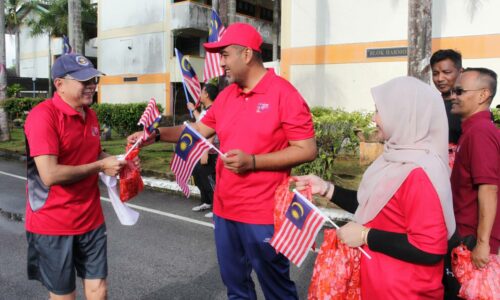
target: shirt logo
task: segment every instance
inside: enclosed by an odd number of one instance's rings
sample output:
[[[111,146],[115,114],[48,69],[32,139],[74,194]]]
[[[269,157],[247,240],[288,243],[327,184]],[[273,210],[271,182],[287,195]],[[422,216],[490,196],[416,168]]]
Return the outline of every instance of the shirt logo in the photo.
[[[92,136],[99,136],[99,128],[95,127],[92,127]]]
[[[258,103],[257,106],[256,112],[259,113],[264,112],[269,109],[269,104],[267,103]]]

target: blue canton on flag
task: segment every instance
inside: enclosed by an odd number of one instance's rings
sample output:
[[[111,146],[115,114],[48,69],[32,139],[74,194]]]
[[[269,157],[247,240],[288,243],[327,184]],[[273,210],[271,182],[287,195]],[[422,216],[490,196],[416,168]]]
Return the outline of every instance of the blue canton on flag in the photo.
[[[211,53],[207,52],[206,54],[204,68],[204,82],[208,82],[207,81],[212,78],[217,77],[224,75],[224,70],[220,66],[220,53]],[[223,34],[225,30],[225,28],[218,15],[216,11],[212,9],[211,14],[211,18],[209,24],[209,30],[208,43],[219,41]]]
[[[175,152],[171,165],[171,168],[176,177],[176,181],[185,195],[189,198],[190,192],[187,182],[193,171],[194,167],[201,157],[203,153],[209,149],[211,145],[194,130],[187,126],[185,127],[176,145]]]
[[[326,221],[317,208],[300,194],[296,193],[286,212],[286,217],[280,230],[275,233],[270,243],[276,250],[285,256],[296,265],[300,267],[308,253],[309,248],[311,248],[320,229]]]
[[[176,53],[180,66],[183,83],[186,88],[193,99],[196,103],[198,102],[201,94],[201,86],[197,76],[194,70],[186,56],[185,56],[180,52],[176,48]]]
[[[72,48],[69,42],[69,38],[65,35],[63,35],[63,53],[65,54],[69,54],[73,52],[72,49]]]

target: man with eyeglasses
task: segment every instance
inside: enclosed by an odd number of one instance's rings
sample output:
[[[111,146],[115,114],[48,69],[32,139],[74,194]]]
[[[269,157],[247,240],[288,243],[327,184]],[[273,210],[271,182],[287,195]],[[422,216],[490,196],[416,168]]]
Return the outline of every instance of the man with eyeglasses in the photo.
[[[451,112],[461,117],[462,121],[462,135],[458,143],[456,159],[451,178],[455,214],[458,234],[462,237],[473,236],[477,242],[472,249],[472,263],[479,268],[483,268],[489,262],[489,254],[499,254],[500,244],[500,215],[498,201],[499,196],[498,189],[500,182],[500,131],[492,122],[489,108],[496,93],[497,85],[497,75],[494,71],[484,68],[466,68],[459,77],[451,91],[452,108]]]
[[[83,279],[84,292],[87,299],[105,299],[107,295],[107,238],[98,185],[98,173],[103,172],[110,176],[116,176],[125,163],[103,152],[101,147],[99,126],[96,114],[88,107],[92,102],[100,73],[85,56],[77,54],[67,54],[58,58],[53,65],[51,72],[56,90],[52,98],[45,100],[30,111],[25,124],[27,163],[27,185],[26,226],[28,245],[28,279],[40,281],[48,290],[50,299],[75,299],[75,275]]]

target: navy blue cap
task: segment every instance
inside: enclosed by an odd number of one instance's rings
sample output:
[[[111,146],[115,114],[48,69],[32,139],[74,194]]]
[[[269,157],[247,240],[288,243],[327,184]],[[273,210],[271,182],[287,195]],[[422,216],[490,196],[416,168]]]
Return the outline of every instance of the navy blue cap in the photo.
[[[82,55],[78,54],[65,54],[57,58],[52,67],[51,74],[53,79],[62,78],[68,75],[75,79],[79,81],[85,81],[98,76],[105,75],[96,69],[95,69],[91,61]]]

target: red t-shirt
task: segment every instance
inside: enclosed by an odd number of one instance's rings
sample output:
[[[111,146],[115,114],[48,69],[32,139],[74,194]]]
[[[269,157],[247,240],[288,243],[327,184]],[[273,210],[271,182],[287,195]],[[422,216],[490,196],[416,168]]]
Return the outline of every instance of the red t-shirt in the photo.
[[[310,111],[306,103],[297,90],[288,82],[275,74],[273,70],[268,70],[266,74],[253,90],[245,94],[235,83],[227,87],[218,95],[216,100],[201,122],[209,127],[215,129],[220,141],[220,148],[223,153],[236,148],[250,154],[263,154],[279,151],[289,146],[289,141],[305,140],[314,137],[314,130]],[[274,194],[278,185],[289,175],[290,170],[248,172],[244,174],[236,174],[224,168],[222,161],[218,160],[216,168],[217,183],[214,195],[214,214],[227,219],[250,224],[273,224]]]
[[[374,219],[366,224],[367,227],[398,233],[406,233],[411,244],[421,250],[427,252],[441,255],[447,253],[447,230],[441,205],[438,195],[427,175],[421,167],[412,171],[388,203]],[[381,253],[371,251],[366,245],[362,248],[371,255],[372,259],[367,259],[363,254],[361,260],[361,290],[363,299],[379,299],[383,300],[394,299],[443,299],[443,287],[441,282],[443,273],[443,260],[435,265],[421,265],[403,261]]]
[[[98,187],[98,175],[94,174],[75,183],[64,185],[54,185],[48,188],[41,181],[33,158],[42,155],[57,155],[59,164],[75,166],[95,162],[98,158],[101,151],[99,125],[95,112],[85,106],[86,117],[84,121],[77,111],[72,108],[55,93],[53,98],[45,100],[30,111],[25,124],[25,132],[27,140],[28,172],[26,218],[26,230],[34,233],[52,235],[73,235],[85,233],[98,227],[104,223],[104,219],[100,202],[100,195]]]
[[[474,114],[462,123],[462,134],[460,138],[455,159],[455,164],[451,176],[451,181],[453,194],[455,218],[459,235],[463,236],[472,235],[477,236],[478,220],[478,187],[482,184],[488,184],[500,186],[500,130],[496,128],[491,119],[489,110]],[[500,246],[500,200],[497,192],[497,207],[495,220],[490,238],[490,253],[497,254]]]

